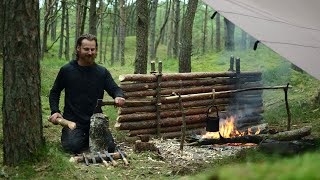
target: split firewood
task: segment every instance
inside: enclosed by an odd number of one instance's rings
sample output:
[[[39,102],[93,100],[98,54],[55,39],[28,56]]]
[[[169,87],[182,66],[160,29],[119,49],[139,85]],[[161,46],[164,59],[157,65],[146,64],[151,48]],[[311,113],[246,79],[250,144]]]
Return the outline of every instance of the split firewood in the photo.
[[[74,156],[69,159],[69,162],[74,162],[78,163],[86,161],[85,160],[82,154],[80,155]],[[121,159],[121,155],[117,152],[113,153],[110,153],[111,157],[114,159]],[[98,154],[96,154],[92,156],[96,159],[96,162],[102,162],[101,158],[99,158]],[[111,160],[103,153],[101,153],[102,158],[109,161]],[[88,158],[88,162],[91,163],[93,163],[92,158]]]

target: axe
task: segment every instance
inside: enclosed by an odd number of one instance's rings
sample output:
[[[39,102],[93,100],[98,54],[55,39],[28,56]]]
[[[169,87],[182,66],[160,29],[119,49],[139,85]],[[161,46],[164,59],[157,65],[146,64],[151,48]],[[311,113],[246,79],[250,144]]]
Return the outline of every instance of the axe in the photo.
[[[57,118],[57,120],[58,124],[64,127],[67,127],[71,129],[72,130],[76,128],[76,123],[69,120],[67,120],[63,118]]]

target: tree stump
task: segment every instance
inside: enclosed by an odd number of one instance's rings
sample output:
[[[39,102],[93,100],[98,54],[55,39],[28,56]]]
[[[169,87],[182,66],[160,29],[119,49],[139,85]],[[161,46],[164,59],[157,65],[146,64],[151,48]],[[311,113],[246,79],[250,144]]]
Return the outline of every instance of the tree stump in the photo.
[[[90,151],[93,152],[102,151],[108,149],[108,152],[114,152],[115,150],[115,145],[113,137],[109,128],[109,122],[108,118],[103,114],[101,113],[97,113],[92,115],[90,125],[89,139],[89,143]]]

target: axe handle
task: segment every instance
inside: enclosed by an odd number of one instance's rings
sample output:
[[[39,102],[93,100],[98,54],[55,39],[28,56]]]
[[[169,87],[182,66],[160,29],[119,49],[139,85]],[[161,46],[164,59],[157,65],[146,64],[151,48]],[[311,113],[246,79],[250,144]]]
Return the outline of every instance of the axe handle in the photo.
[[[62,118],[57,118],[58,124],[64,127],[67,127],[71,129],[72,130],[76,128],[76,123]]]

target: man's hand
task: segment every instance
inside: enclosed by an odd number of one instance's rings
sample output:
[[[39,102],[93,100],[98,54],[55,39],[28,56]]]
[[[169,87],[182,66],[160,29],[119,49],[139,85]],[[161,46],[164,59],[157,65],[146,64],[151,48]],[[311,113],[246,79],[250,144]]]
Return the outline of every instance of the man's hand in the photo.
[[[125,99],[121,97],[116,97],[114,100],[116,106],[121,107],[125,104]]]
[[[56,125],[58,124],[58,120],[56,119],[61,118],[63,118],[61,114],[57,112],[57,113],[52,114],[49,118],[48,121]]]

